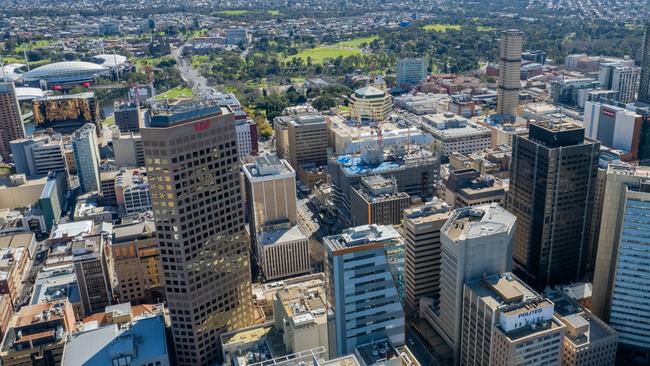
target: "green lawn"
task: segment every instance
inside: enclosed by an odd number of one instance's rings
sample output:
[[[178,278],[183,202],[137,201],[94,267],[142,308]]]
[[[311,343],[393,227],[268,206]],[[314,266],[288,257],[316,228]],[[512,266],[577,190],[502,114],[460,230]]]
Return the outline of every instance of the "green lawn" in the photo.
[[[336,58],[340,56],[345,57],[361,54],[360,50],[356,49],[349,48],[331,47],[318,47],[300,51],[298,54],[289,56],[288,55],[287,60],[291,60],[295,58],[301,58],[305,63],[308,57],[311,57],[312,63],[315,64],[321,64],[327,58]]]
[[[228,15],[232,16],[241,15],[249,13],[249,10],[226,10],[218,12],[218,14],[224,15]]]
[[[368,37],[362,37],[336,43],[335,46],[345,47],[360,48],[362,44],[369,44],[380,37],[376,36],[370,36]]]
[[[280,16],[281,14],[281,12],[277,10],[269,10],[268,13],[272,16]]]
[[[25,60],[23,58],[15,56],[6,56],[0,58],[4,63],[18,63],[25,64]],[[40,61],[28,62],[31,68],[32,67],[38,67],[52,62],[51,61],[50,59],[45,59]]]
[[[162,56],[160,57],[142,57],[132,58],[131,60],[136,66],[151,65],[155,65],[161,61],[168,59],[174,59],[170,56]]]
[[[192,67],[197,68],[198,68],[204,64],[209,62],[211,57],[202,55],[198,55],[196,56],[192,56],[191,63]]]
[[[426,25],[422,28],[426,31],[446,32],[448,30],[459,30],[461,29],[461,25],[444,24],[429,24],[431,25]]]
[[[156,96],[157,100],[167,99],[171,99],[190,98],[193,96],[192,90],[188,87],[183,87],[179,86],[171,89],[163,93]]]
[[[422,28],[426,31],[445,32],[448,30],[461,30],[462,26],[455,24],[429,24],[431,25],[426,25]],[[495,29],[494,27],[482,26],[477,26],[477,30],[480,32],[485,32],[494,31]]]
[[[477,26],[477,30],[480,32],[488,32],[495,31],[496,29],[495,27],[485,26]]]
[[[101,123],[104,125],[114,125],[115,123],[115,117],[116,116],[112,115],[108,117]]]
[[[51,43],[49,40],[37,40],[39,41],[31,42],[25,42],[16,47],[16,50],[22,52],[25,50],[28,50],[40,48],[47,46]]]

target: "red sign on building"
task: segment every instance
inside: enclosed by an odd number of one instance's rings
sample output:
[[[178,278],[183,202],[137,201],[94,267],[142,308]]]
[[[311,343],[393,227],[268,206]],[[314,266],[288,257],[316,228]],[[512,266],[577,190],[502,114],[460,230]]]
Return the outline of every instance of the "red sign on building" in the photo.
[[[210,126],[210,120],[208,119],[204,119],[206,120],[201,120],[194,123],[193,127],[196,132],[199,132],[207,130]]]

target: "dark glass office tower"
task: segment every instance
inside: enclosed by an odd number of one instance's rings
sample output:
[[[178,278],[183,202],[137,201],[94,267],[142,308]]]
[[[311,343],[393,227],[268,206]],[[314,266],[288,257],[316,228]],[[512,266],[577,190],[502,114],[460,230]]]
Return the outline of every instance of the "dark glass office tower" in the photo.
[[[534,287],[541,289],[548,285],[560,284],[578,280],[583,276],[590,256],[588,242],[599,155],[600,143],[586,138],[582,127],[570,123],[545,122],[531,125],[528,137],[514,136],[513,144],[510,189],[508,196],[508,210],[517,216],[514,253],[514,268]]]

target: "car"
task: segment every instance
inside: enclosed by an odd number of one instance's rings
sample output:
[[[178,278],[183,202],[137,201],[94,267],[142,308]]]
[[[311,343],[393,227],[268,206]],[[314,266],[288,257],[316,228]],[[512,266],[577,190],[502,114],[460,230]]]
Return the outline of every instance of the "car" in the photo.
[[[413,346],[415,343],[413,339],[412,338],[408,338],[408,341],[411,346]]]

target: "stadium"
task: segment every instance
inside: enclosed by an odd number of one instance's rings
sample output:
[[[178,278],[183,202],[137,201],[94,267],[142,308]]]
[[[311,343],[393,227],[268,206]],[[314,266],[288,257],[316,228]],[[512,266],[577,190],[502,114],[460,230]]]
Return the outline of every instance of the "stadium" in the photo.
[[[88,62],[76,61],[65,61],[45,65],[32,70],[22,75],[23,82],[30,85],[39,84],[41,81],[45,81],[49,84],[61,84],[78,83],[92,81],[99,77],[110,73],[110,69],[103,66]]]

